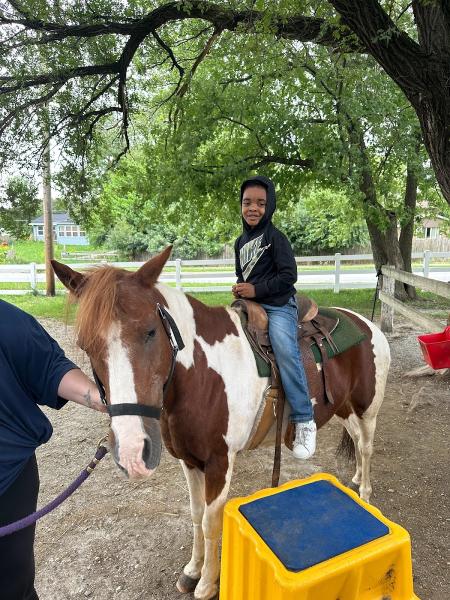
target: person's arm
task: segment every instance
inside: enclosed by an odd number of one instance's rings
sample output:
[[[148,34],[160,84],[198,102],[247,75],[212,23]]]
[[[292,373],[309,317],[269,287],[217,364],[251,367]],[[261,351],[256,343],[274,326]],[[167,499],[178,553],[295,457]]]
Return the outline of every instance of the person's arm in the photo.
[[[107,412],[106,406],[102,403],[98,389],[94,382],[90,380],[88,376],[84,372],[79,369],[72,369],[63,376],[58,387],[58,396],[101,412]]]
[[[276,268],[277,274],[269,279],[259,282],[254,285],[255,298],[265,297],[275,295],[279,293],[283,293],[296,283],[297,279],[297,268],[294,254],[290,243],[285,235],[278,231],[275,233],[276,239],[272,239],[271,248],[273,254],[273,258]]]

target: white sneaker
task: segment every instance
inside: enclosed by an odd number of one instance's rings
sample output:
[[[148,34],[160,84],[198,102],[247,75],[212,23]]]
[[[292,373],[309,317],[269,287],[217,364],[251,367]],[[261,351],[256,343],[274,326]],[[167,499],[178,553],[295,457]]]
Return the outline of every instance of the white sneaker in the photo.
[[[293,453],[296,458],[303,459],[308,459],[314,455],[316,447],[316,434],[317,428],[314,420],[295,424],[295,438],[293,446]]]

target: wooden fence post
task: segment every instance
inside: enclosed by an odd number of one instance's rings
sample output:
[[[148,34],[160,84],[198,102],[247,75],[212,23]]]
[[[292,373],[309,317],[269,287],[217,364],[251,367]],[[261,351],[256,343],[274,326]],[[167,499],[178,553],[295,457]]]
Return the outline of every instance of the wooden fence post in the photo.
[[[181,263],[182,263],[181,259],[176,259],[176,287],[177,289],[181,289]]]
[[[336,252],[335,257],[335,278],[334,289],[334,293],[339,293],[340,289],[340,278],[341,258],[341,254]]]
[[[381,320],[380,325],[381,331],[388,333],[393,331],[394,308],[387,304],[382,302],[381,305]],[[382,291],[387,295],[393,298],[395,294],[395,278],[389,277],[383,273],[383,282]],[[392,268],[395,268],[390,265]]]
[[[37,276],[36,263],[32,263],[28,266],[30,266],[30,285],[33,292],[35,292],[37,287]]]
[[[423,276],[428,278],[429,277],[430,265],[431,254],[432,254],[429,250],[425,250],[427,251],[424,251],[423,265]]]

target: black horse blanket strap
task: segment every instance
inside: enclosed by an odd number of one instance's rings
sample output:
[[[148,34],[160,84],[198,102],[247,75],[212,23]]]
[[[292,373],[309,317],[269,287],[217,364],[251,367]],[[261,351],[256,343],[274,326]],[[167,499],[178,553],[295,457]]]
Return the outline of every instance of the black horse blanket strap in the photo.
[[[93,366],[91,360],[91,366],[95,382],[99,391],[100,397],[102,402],[107,408],[108,413],[111,417],[129,415],[146,417],[159,419],[161,414],[162,409],[158,407],[132,403],[124,403],[111,405],[107,403],[105,389]],[[162,321],[163,326],[172,347],[172,356],[171,365],[168,377],[163,387],[163,400],[165,397],[169,386],[172,380],[173,376],[178,352],[184,348],[185,346],[178,328],[173,318],[166,309],[158,303],[157,308],[158,313]]]

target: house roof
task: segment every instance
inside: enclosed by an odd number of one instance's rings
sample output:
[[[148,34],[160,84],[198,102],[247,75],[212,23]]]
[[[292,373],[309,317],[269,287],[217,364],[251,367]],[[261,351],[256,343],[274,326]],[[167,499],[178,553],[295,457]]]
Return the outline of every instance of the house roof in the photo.
[[[52,214],[53,225],[60,224],[77,224],[71,218],[68,213],[64,212],[56,212]],[[44,220],[43,214],[30,221],[30,225],[39,225],[43,224]]]

